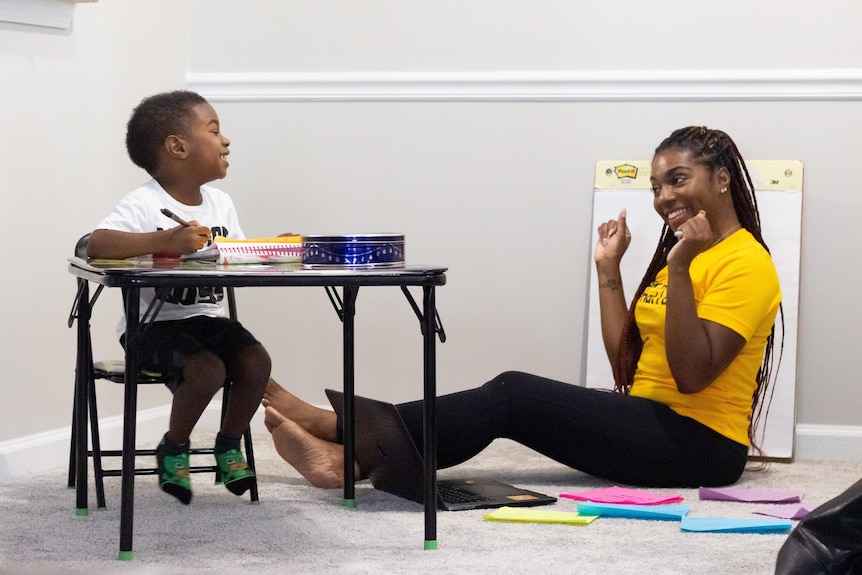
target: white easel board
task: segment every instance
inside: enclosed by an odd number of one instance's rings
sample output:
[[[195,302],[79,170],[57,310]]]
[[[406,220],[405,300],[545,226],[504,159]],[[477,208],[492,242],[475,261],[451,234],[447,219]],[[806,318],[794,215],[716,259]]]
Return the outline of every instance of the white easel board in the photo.
[[[769,247],[779,275],[783,297],[784,327],[783,354],[777,376],[772,387],[772,401],[765,427],[762,418],[757,429],[757,437],[766,457],[783,459],[793,457],[795,417],[796,348],[797,342],[803,167],[801,161],[748,161],[747,166],[755,186],[764,239]],[[656,248],[663,222],[653,207],[649,161],[600,161],[596,163],[595,186],[593,197],[593,248],[599,223],[616,218],[622,209],[627,209],[627,222],[632,234],[632,241],[622,261],[622,276],[626,299],[629,303]],[[587,359],[584,375],[586,387],[612,389],[613,381],[610,365],[602,342],[595,271],[591,265],[588,314]],[[776,319],[774,362],[778,362],[782,337],[780,317]]]

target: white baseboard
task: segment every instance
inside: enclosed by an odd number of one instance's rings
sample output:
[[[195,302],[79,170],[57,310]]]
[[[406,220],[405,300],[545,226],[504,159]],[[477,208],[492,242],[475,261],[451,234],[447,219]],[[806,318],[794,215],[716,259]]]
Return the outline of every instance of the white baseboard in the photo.
[[[797,424],[795,430],[795,459],[855,460],[862,461],[862,426],[849,426],[806,424]]]
[[[17,477],[30,473],[39,473],[55,469],[63,469],[69,462],[70,428],[60,429],[11,440],[0,442],[0,481]],[[795,460],[862,460],[862,426],[851,426],[804,424],[796,424]],[[155,446],[167,428],[170,405],[139,411],[137,419],[136,444]],[[104,448],[119,448],[122,443],[122,416],[115,416],[100,420],[100,438]],[[220,402],[213,402],[204,413],[196,429],[216,432],[218,427],[221,406]],[[261,409],[251,421],[252,435],[258,438],[269,437],[263,422]],[[58,484],[66,479],[65,471],[58,472]]]

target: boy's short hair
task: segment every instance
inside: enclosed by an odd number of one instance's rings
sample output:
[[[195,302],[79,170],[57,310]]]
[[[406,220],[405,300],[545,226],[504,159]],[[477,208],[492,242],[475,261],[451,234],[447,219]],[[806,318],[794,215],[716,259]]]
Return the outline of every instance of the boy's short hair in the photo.
[[[133,111],[127,125],[126,146],[130,159],[137,165],[152,175],[157,168],[160,151],[167,137],[171,135],[187,136],[191,123],[190,112],[197,104],[208,103],[206,99],[194,92],[181,90],[152,95],[144,99]]]

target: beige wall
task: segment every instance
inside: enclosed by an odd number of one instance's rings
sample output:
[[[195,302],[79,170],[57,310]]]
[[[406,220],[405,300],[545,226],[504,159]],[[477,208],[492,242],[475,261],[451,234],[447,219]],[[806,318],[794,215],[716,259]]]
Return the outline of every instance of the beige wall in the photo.
[[[66,33],[0,22],[0,134],[0,191],[8,217],[7,242],[28,244],[0,289],[7,303],[0,424],[0,454],[21,451],[22,442],[46,435],[54,443],[69,423],[75,333],[65,327],[75,285],[64,264],[75,240],[145,176],[126,159],[122,143],[128,112],[146,94],[197,83],[205,73],[239,94],[233,101],[212,93],[226,133],[233,141],[231,174],[219,185],[235,197],[248,235],[290,231],[310,233],[405,232],[409,261],[449,265],[449,285],[439,290],[439,307],[450,340],[439,346],[439,389],[449,391],[479,384],[504,369],[521,369],[571,381],[578,380],[583,352],[593,165],[599,159],[647,158],[658,141],[679,125],[697,123],[726,129],[749,159],[802,159],[805,167],[797,419],[809,433],[859,438],[862,397],[857,388],[860,359],[851,346],[860,339],[862,270],[855,231],[862,206],[852,168],[862,153],[860,130],[862,57],[856,29],[862,8],[834,0],[819,3],[815,14],[799,2],[725,2],[720,10],[673,1],[597,3],[545,2],[366,2],[169,0],[104,1],[77,5],[73,28]],[[274,352],[276,376],[313,401],[323,403],[322,386],[340,386],[339,323],[322,290],[240,294],[241,316]],[[359,295],[357,389],[401,401],[420,394],[420,342],[415,318],[400,293],[368,289]],[[120,353],[111,336],[120,305],[111,293],[94,320],[97,356]],[[305,74],[328,72],[332,81],[313,94],[291,99],[306,77],[282,76],[252,85],[237,83],[252,73]],[[680,70],[718,80],[694,86],[706,96],[675,99],[681,87],[660,70]],[[643,88],[630,69],[658,79],[659,97],[634,98],[625,88]],[[462,97],[442,80],[472,78],[484,96]],[[596,85],[585,73],[603,74],[614,81],[609,92],[584,98],[584,87]],[[789,85],[775,99],[764,95],[777,87],[767,76],[783,70]],[[107,390],[103,415],[120,412],[118,390]],[[386,85],[366,72],[385,72],[400,83],[386,97]],[[143,407],[167,403],[163,391],[143,393]],[[552,98],[547,79],[563,84],[563,97]],[[736,88],[738,79],[755,91],[747,98]],[[767,70],[766,76],[745,77],[743,70]],[[528,96],[514,97],[504,90],[526,88]],[[513,74],[494,84],[490,72]],[[261,98],[274,85],[279,94]],[[348,97],[357,88],[367,96]]]
[[[192,20],[191,83],[217,100],[235,149],[229,185],[241,204],[247,229],[345,232],[393,228],[408,233],[408,257],[450,265],[449,285],[440,291],[440,309],[451,340],[440,348],[440,390],[449,391],[480,383],[503,369],[518,368],[576,382],[581,366],[586,272],[590,268],[590,195],[595,160],[648,157],[655,145],[675,127],[701,123],[729,131],[749,159],[801,159],[805,165],[797,421],[810,426],[859,426],[862,399],[857,387],[858,358],[846,343],[859,340],[862,305],[853,295],[862,281],[861,259],[856,250],[842,250],[840,281],[835,274],[835,245],[857,245],[852,232],[862,204],[850,172],[862,149],[858,120],[862,112],[862,53],[854,23],[862,14],[862,7],[829,0],[812,12],[804,1],[734,2],[705,5],[664,0],[650,3],[617,1],[611,3],[433,2],[318,3],[208,2],[209,10]],[[417,384],[402,381],[414,358],[385,362],[411,353],[411,340],[364,344],[382,361],[357,377],[358,387],[400,398],[416,396]],[[321,377],[314,356],[289,355],[275,372],[314,399],[324,401],[319,384],[338,377],[334,369]],[[295,307],[291,330],[324,342],[313,312],[305,305]],[[397,309],[381,303],[365,321],[387,321],[384,333],[396,330]],[[263,322],[258,331],[277,342],[285,326],[271,328]]]
[[[859,67],[857,28],[859,8],[842,0],[824,0],[816,5],[800,0],[730,0],[719,3],[691,3],[679,0],[588,2],[497,0],[373,0],[362,2],[339,0],[325,2],[303,1],[246,0],[240,4],[229,0],[194,0],[192,28],[191,69],[196,72],[347,71],[408,71],[610,70],[786,68]]]
[[[188,65],[189,3],[175,0],[149,0],[145,2],[103,2],[77,4],[71,31],[0,23],[0,135],[0,195],[7,219],[4,235],[9,269],[0,288],[6,329],[2,349],[2,401],[0,405],[0,443],[69,427],[74,370],[75,331],[66,327],[76,284],[64,266],[77,238],[90,230],[123,194],[142,180],[143,174],[128,161],[124,148],[125,121],[143,94],[183,86]],[[122,350],[109,332],[121,312],[119,300],[108,297],[94,322],[97,354],[112,355]],[[143,393],[142,406],[165,402],[165,395]],[[120,397],[118,390],[108,390],[105,398]],[[106,415],[120,412],[117,406],[104,410]]]

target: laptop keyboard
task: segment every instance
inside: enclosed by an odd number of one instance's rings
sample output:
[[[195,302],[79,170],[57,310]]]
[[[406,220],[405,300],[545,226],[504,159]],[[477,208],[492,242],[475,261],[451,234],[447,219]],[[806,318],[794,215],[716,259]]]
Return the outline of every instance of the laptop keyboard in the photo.
[[[444,485],[438,484],[438,493],[442,500],[448,503],[466,503],[486,501],[492,500],[490,498],[468,490],[450,485]]]

